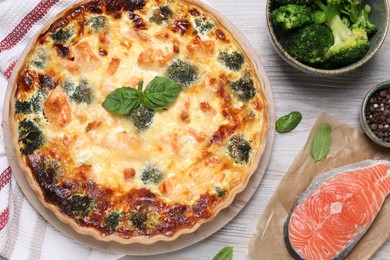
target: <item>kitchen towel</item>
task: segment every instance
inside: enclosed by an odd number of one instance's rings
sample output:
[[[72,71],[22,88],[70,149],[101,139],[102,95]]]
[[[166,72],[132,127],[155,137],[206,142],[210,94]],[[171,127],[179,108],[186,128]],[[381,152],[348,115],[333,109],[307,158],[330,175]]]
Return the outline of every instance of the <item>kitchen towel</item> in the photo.
[[[119,259],[124,255],[116,255],[100,251],[81,244],[66,237],[45,221],[29,203],[18,186],[7,161],[1,127],[0,140],[0,255],[8,259],[108,259]],[[53,17],[62,10],[77,1],[71,0],[27,0],[0,0],[0,116],[2,122],[4,99],[7,87],[7,81],[11,75],[17,59],[32,37]]]

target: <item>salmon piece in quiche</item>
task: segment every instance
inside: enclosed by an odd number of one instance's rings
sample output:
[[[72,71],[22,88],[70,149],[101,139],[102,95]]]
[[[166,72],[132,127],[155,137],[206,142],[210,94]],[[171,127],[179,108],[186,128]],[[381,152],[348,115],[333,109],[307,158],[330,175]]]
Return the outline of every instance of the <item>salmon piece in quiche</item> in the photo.
[[[89,43],[87,42],[80,42],[74,46],[75,60],[72,68],[76,70],[87,71],[92,71],[97,69],[102,65],[101,61],[94,53]]]
[[[63,127],[71,121],[72,117],[72,109],[69,101],[65,93],[61,89],[55,88],[50,94],[44,105],[44,113],[50,123],[51,123],[58,127]]]
[[[140,66],[147,67],[155,66],[162,67],[166,65],[172,58],[172,55],[169,53],[165,53],[160,49],[156,49],[152,47],[149,47],[142,51],[138,58],[138,63]]]

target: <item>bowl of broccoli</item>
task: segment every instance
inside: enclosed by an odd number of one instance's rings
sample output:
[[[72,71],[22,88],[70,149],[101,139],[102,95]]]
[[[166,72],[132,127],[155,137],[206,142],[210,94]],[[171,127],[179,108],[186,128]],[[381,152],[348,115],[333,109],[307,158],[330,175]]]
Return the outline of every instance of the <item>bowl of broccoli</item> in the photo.
[[[267,0],[267,24],[272,44],[276,50],[288,63],[301,70],[312,74],[330,76],[349,72],[363,65],[378,51],[386,36],[389,25],[389,5],[388,0],[377,0],[373,1],[363,0]]]

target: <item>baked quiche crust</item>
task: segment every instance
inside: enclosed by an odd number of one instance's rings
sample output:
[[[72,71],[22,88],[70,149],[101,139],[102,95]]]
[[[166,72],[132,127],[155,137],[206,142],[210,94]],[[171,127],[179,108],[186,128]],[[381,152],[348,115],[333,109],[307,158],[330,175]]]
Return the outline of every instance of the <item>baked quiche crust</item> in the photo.
[[[182,234],[193,233],[201,224],[213,219],[221,209],[228,207],[238,193],[245,189],[261,158],[265,145],[269,122],[267,101],[263,84],[246,52],[229,29],[201,4],[191,1],[153,0],[101,1],[83,1],[63,11],[33,40],[29,51],[18,72],[11,96],[9,117],[12,139],[18,162],[30,185],[44,206],[79,233],[90,235],[101,241],[115,241],[122,244],[140,243],[144,244],[173,240]],[[105,111],[101,104],[110,92],[123,86],[136,87],[140,81],[149,82],[158,74],[180,83],[183,89],[174,104],[165,109],[151,110],[142,106],[130,115],[116,115]]]

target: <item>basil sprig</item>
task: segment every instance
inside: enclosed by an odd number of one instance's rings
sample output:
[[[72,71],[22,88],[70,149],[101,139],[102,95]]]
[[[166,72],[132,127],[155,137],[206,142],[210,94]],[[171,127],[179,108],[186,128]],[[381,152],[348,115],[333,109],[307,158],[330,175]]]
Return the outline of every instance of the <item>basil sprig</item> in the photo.
[[[213,258],[213,260],[232,260],[233,256],[233,247],[229,246],[226,246],[217,253]]]
[[[331,127],[329,124],[325,123],[320,126],[317,131],[312,141],[311,146],[311,154],[313,158],[316,162],[321,160],[325,158],[327,155],[329,151],[331,139]]]
[[[143,81],[138,83],[138,88],[136,89],[129,87],[125,87],[119,88],[111,92],[105,99],[102,105],[108,112],[124,115],[128,115],[135,109],[139,107],[141,103],[148,108],[153,109],[160,109],[165,108],[175,102],[182,88],[181,85],[167,78],[159,76],[156,76],[146,87],[142,93]]]

